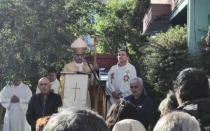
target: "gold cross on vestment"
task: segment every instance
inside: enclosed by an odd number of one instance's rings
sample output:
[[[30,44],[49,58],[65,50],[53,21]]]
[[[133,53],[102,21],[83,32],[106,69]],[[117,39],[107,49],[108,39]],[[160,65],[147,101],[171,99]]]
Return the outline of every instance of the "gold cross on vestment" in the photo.
[[[132,73],[128,70],[124,72],[126,73],[123,78],[124,83],[128,82],[129,78],[129,75],[127,74]]]
[[[77,89],[81,89],[79,88],[77,88],[77,84],[76,82],[76,87],[75,88],[71,88],[71,89],[75,89],[74,101],[75,103],[76,97],[76,93]]]
[[[113,80],[114,78],[114,74],[116,73],[112,72],[111,75],[111,84]]]

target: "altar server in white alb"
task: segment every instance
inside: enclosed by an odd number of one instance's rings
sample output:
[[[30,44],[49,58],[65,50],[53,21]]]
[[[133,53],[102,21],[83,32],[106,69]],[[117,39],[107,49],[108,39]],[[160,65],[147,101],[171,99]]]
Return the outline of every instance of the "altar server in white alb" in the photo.
[[[54,69],[53,67],[49,69],[48,72],[48,76],[47,76],[50,81],[51,87],[51,91],[57,94],[58,94],[60,83],[56,77],[57,76],[57,72],[55,68]],[[40,93],[40,91],[38,87],[37,86],[36,93],[36,94]]]
[[[130,80],[133,78],[137,77],[136,72],[136,70],[134,66],[128,62],[129,57],[128,54],[127,50],[123,49],[120,49],[118,52],[118,57],[117,55],[118,61],[117,65],[112,66],[109,72],[108,73],[107,88],[106,88],[108,93],[109,93],[111,97],[110,100],[112,104],[117,100],[121,99],[119,98],[124,98],[127,96],[131,95],[132,93],[130,90]]]
[[[29,131],[31,130],[30,126],[26,120],[26,112],[28,105],[28,103],[32,95],[32,93],[30,89],[27,85],[23,84],[22,81],[23,76],[22,75],[18,73],[15,77],[14,81],[13,82],[14,85],[9,85],[9,84],[3,88],[3,89],[0,93],[0,102],[5,109],[6,107],[6,112],[4,118],[4,120],[3,131]]]

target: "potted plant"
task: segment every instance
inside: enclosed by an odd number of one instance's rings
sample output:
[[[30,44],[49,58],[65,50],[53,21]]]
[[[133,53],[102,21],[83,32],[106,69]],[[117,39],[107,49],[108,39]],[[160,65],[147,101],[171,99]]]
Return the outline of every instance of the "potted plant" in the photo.
[[[209,46],[210,46],[210,35],[207,35],[206,39],[205,37],[206,45]]]
[[[205,37],[206,45],[209,46],[210,46],[210,26],[209,26],[206,38]]]

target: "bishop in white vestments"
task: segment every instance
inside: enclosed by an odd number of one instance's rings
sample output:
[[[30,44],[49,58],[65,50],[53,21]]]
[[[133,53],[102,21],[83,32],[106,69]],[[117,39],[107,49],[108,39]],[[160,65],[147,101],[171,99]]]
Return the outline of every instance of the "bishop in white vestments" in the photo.
[[[124,98],[127,96],[131,95],[132,93],[130,90],[130,80],[133,78],[137,77],[136,72],[136,70],[134,66],[128,62],[129,56],[128,58],[128,54],[126,50],[121,49],[118,53],[118,61],[117,65],[112,66],[108,73],[107,87],[106,89],[108,93],[111,97],[110,100],[112,104],[117,100],[121,99],[119,98]]]
[[[14,80],[14,85],[6,85],[0,93],[0,102],[5,109],[6,107],[6,112],[4,118],[4,120],[3,131],[30,131],[31,129],[27,121],[26,120],[26,111],[28,107],[28,103],[32,95],[32,93],[29,87],[26,85],[22,83],[22,76],[19,74],[18,74],[15,81]]]

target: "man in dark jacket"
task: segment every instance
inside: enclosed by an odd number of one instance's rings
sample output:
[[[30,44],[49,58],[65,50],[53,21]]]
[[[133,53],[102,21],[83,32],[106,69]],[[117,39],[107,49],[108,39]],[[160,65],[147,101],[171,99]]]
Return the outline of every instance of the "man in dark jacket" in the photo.
[[[177,78],[176,83],[175,89],[176,93],[177,101],[178,99],[179,106],[177,109],[188,113],[193,116],[199,121],[200,125],[202,131],[210,131],[210,103],[209,94],[210,92],[208,79],[205,73],[202,71],[198,69],[194,68],[187,68],[180,72],[180,73]]]
[[[127,100],[131,102],[132,104],[136,106],[138,113],[138,119],[144,126],[147,131],[148,129],[148,128],[152,121],[154,113],[154,108],[152,100],[149,96],[146,95],[143,88],[144,88],[143,82],[141,78],[133,78],[130,83],[130,89],[132,93],[133,94],[129,96],[124,99]]]
[[[35,131],[36,123],[37,119],[38,119],[45,116],[49,116],[53,114],[58,112],[58,107],[62,106],[62,101],[60,96],[52,92],[51,91],[51,87],[49,79],[45,77],[44,77],[40,79],[38,83],[38,86],[41,92],[41,93],[34,95],[29,102],[28,109],[26,115],[27,120],[28,122],[31,126],[31,130],[34,131]]]

